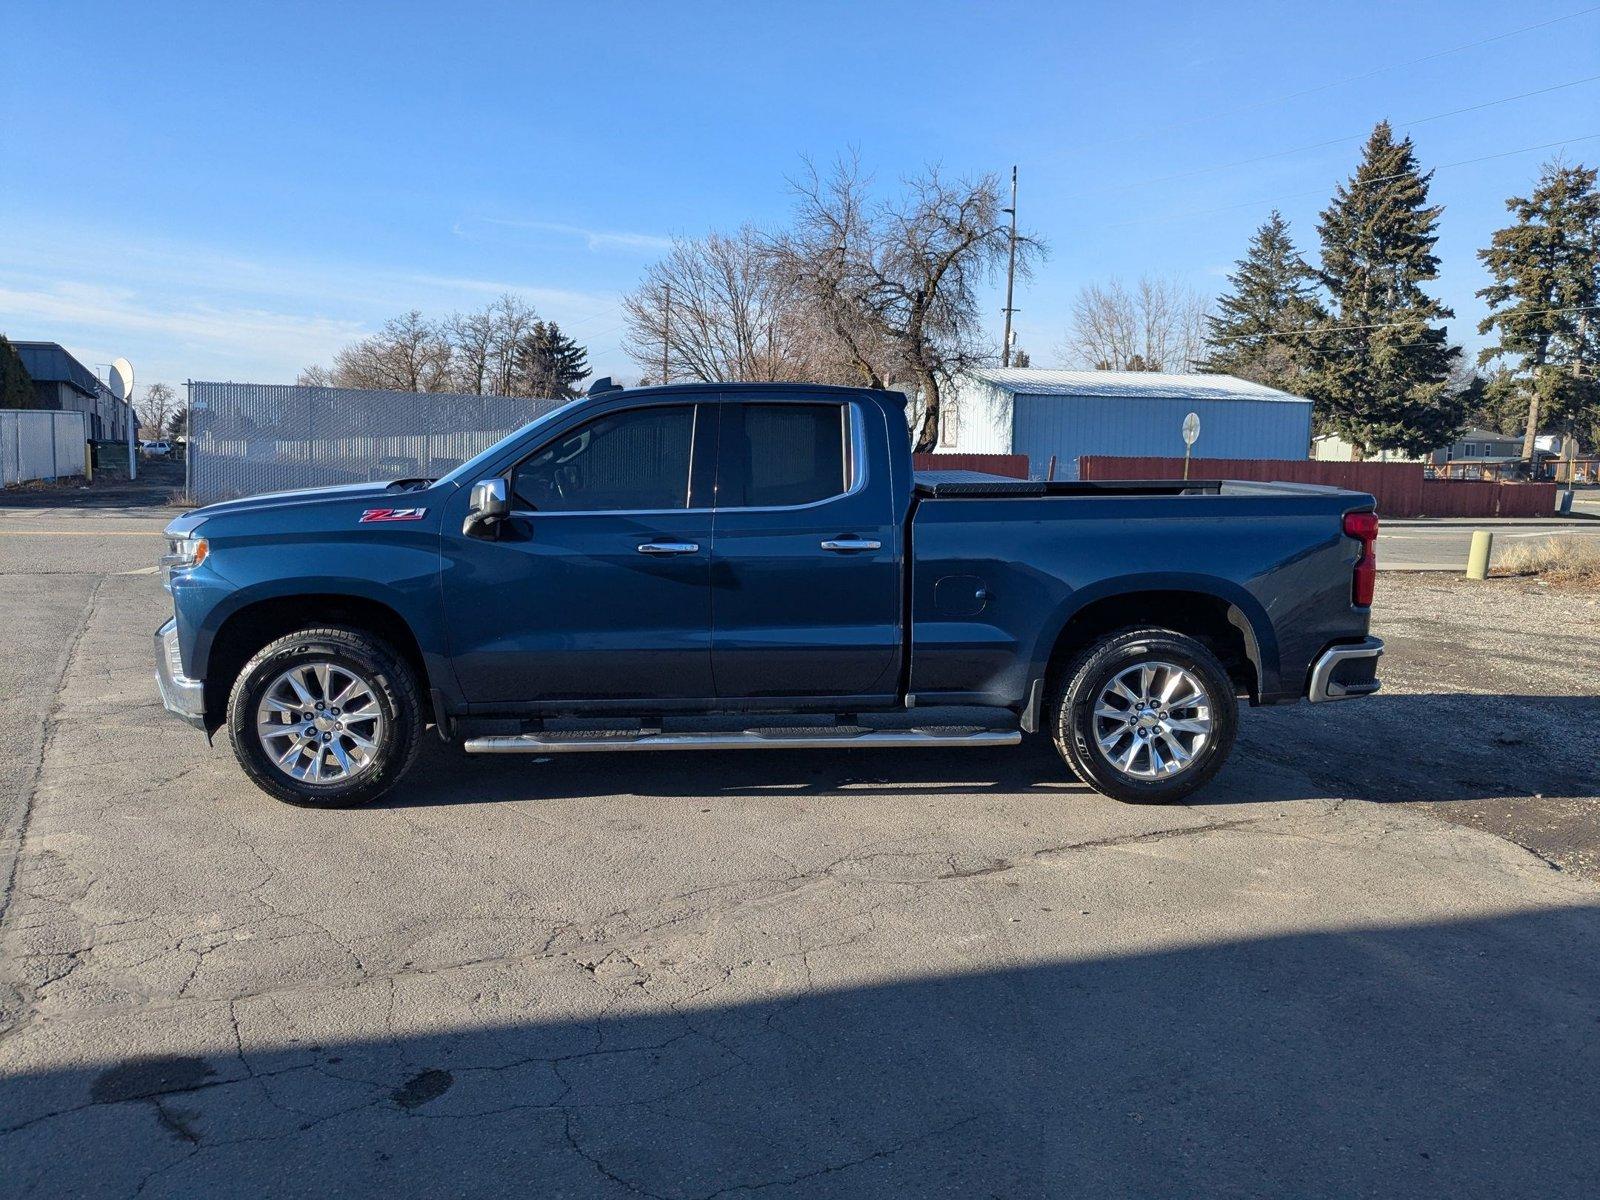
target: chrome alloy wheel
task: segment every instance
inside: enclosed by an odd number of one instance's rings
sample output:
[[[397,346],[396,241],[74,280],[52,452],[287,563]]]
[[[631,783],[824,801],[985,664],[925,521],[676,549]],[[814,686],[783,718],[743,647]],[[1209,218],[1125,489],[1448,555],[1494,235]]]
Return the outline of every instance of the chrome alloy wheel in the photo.
[[[299,664],[278,675],[264,692],[257,711],[257,733],[267,757],[279,771],[299,782],[310,784],[340,784],[358,776],[376,761],[387,730],[373,685],[346,667],[325,660]]]
[[[1125,775],[1147,781],[1175,777],[1194,763],[1212,736],[1211,699],[1195,674],[1173,663],[1156,661],[1138,664],[1121,671],[1108,682],[1094,702],[1093,729],[1098,746],[1112,766]]]

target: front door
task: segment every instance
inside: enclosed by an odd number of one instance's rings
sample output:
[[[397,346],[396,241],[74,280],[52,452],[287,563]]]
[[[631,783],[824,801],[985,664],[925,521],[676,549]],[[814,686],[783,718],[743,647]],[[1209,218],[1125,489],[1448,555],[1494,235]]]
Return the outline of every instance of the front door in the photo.
[[[714,443],[713,406],[678,403],[616,409],[554,436],[508,473],[512,513],[495,538],[470,537],[446,526],[443,582],[455,670],[467,701],[480,704],[647,699],[692,699],[712,696],[709,632],[709,569],[712,529],[707,470],[706,498],[693,495],[692,464],[702,440],[707,461]]]
[[[713,669],[718,697],[854,697],[881,700],[897,692],[901,651],[901,591],[899,531],[886,453],[870,462],[867,446],[883,447],[884,438],[863,436],[868,410],[849,401],[818,403],[814,397],[767,401],[723,402],[717,465],[715,547],[711,565]]]

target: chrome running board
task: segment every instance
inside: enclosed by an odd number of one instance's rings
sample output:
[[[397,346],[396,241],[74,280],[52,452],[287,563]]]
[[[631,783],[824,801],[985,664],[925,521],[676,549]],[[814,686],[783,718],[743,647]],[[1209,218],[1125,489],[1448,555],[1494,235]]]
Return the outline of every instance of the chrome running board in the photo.
[[[830,733],[807,730],[802,733],[781,732],[647,733],[619,735],[612,731],[598,731],[588,738],[567,730],[558,737],[534,733],[472,737],[464,743],[465,752],[478,754],[529,753],[543,754],[657,750],[797,749],[959,747],[993,747],[1017,745],[1023,740],[1020,730],[956,728],[944,733],[934,727],[925,729],[851,731]]]

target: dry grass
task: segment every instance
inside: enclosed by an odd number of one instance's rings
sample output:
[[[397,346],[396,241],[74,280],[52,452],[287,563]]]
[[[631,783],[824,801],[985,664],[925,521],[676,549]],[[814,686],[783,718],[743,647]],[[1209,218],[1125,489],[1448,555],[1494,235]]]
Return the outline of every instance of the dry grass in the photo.
[[[1553,583],[1572,584],[1600,587],[1600,539],[1559,536],[1537,541],[1519,543],[1507,549],[1498,559],[1495,574],[1518,576],[1534,576]]]

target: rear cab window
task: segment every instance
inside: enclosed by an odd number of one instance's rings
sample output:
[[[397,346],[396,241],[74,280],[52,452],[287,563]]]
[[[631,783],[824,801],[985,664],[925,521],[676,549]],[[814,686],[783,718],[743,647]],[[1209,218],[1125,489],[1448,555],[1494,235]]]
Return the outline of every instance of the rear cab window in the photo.
[[[782,508],[808,505],[846,494],[853,484],[849,405],[841,403],[778,403],[742,402],[722,405],[716,492],[718,508]]]

